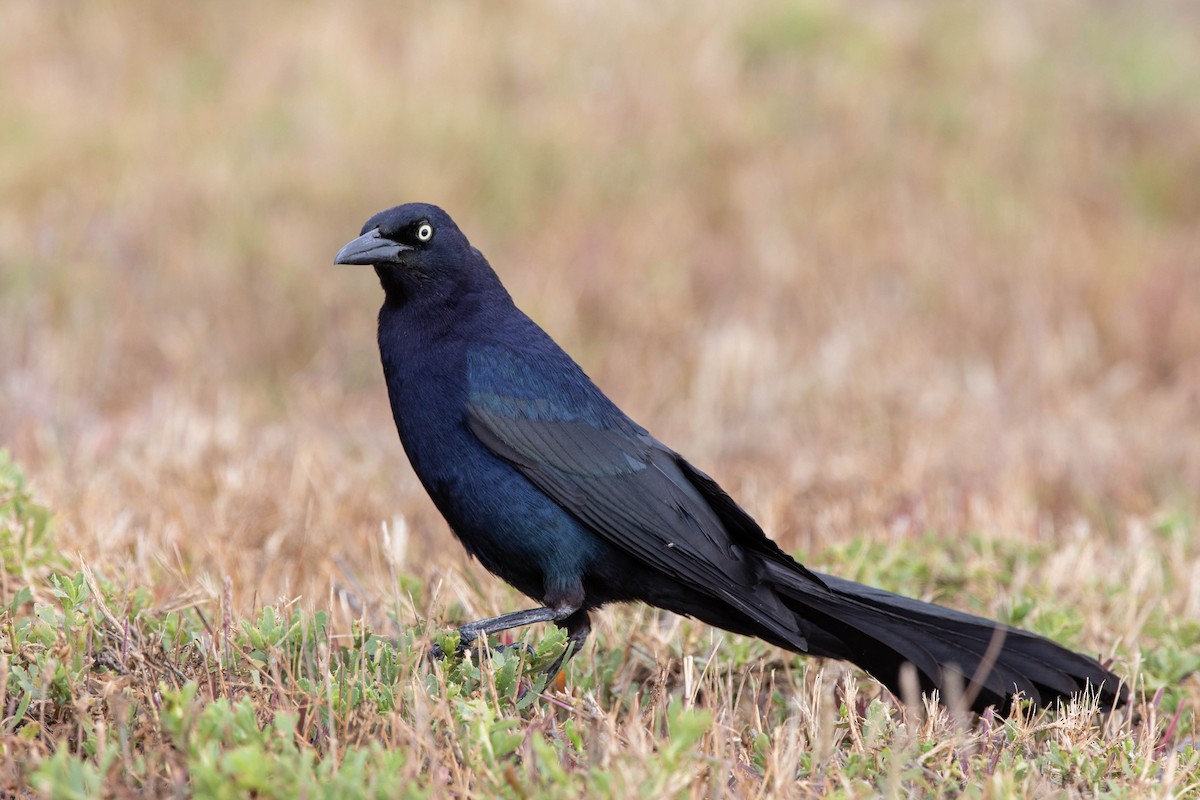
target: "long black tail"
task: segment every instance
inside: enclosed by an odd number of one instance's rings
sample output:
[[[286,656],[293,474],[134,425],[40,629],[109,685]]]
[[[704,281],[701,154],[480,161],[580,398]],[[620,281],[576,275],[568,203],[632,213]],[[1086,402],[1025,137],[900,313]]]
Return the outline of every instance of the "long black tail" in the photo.
[[[1017,693],[1041,707],[1086,691],[1098,695],[1105,710],[1125,701],[1128,693],[1119,678],[1095,660],[1067,649],[1046,638],[1006,625],[828,575],[816,573],[830,590],[825,592],[776,563],[767,568],[784,603],[809,625],[804,626],[810,654],[854,662],[902,697],[901,672],[904,663],[913,664],[923,693],[937,689],[943,701],[948,699],[947,689],[953,681],[977,713],[991,706],[1006,714]]]

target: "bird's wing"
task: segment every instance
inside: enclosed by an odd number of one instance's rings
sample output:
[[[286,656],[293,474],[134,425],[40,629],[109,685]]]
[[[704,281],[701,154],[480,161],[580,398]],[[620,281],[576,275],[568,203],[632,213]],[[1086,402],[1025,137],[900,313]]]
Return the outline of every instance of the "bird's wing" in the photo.
[[[682,458],[622,416],[602,424],[565,414],[549,414],[546,402],[476,391],[468,401],[468,428],[494,453],[512,464],[540,490],[608,542],[692,588],[722,599],[803,649],[805,644],[794,617],[768,585],[764,584],[760,559],[747,554],[706,498],[684,469],[711,483],[707,476],[692,470]]]

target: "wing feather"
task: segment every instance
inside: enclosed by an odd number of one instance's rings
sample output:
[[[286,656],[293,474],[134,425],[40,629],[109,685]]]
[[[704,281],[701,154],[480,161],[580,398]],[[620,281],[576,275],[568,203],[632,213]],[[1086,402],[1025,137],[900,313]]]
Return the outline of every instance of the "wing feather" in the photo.
[[[794,615],[763,579],[760,563],[735,544],[722,520],[680,468],[680,457],[627,419],[608,425],[568,417],[550,418],[546,408],[528,408],[526,400],[490,395],[474,395],[468,406],[467,424],[476,437],[495,454],[513,464],[528,480],[595,533],[617,547],[692,588],[719,597],[801,649],[807,647]]]

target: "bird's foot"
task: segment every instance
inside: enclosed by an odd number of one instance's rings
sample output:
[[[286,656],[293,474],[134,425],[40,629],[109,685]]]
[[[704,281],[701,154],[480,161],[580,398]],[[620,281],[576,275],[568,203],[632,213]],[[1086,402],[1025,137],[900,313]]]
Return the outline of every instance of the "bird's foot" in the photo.
[[[578,648],[577,643],[569,638],[566,647],[560,655],[550,664],[539,672],[546,676],[546,685],[551,686],[560,674],[567,661],[574,655]]]
[[[454,651],[454,655],[460,657],[469,651],[480,650],[490,655],[515,650],[524,650],[527,656],[533,657],[535,652],[532,646],[523,642],[503,644],[489,644],[485,637],[470,631],[459,629],[459,642]],[[447,654],[441,644],[435,642],[429,653],[429,657],[436,660],[446,659]]]

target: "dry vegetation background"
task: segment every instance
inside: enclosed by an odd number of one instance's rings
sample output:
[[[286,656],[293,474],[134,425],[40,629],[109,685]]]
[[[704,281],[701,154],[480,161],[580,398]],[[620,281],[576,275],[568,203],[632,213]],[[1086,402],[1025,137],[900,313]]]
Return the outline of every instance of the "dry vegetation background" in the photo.
[[[525,603],[467,561],[411,474],[392,426],[373,336],[380,291],[371,270],[330,265],[335,252],[375,210],[413,199],[442,204],[490,260],[519,301],[631,415],[719,479],[788,550],[815,555],[854,540],[930,548],[935,577],[938,541],[1027,542],[1046,558],[1020,567],[1010,587],[1034,586],[1080,616],[1078,643],[1093,653],[1132,652],[1148,617],[1200,618],[1200,143],[1200,13],[1189,3],[750,3],[279,3],[132,4],[4,3],[0,36],[0,436],[59,518],[59,543],[117,581],[152,587],[157,604],[213,603],[228,576],[239,610],[279,600],[332,611],[335,629],[390,602],[394,569],[444,587],[433,613],[453,601],[483,615]],[[1013,597],[975,595],[969,583],[946,601],[996,615]],[[629,610],[604,613],[597,645],[612,645]],[[870,565],[809,562],[846,573]],[[929,597],[931,583],[892,586]],[[1155,536],[1166,519],[1181,536]]]

